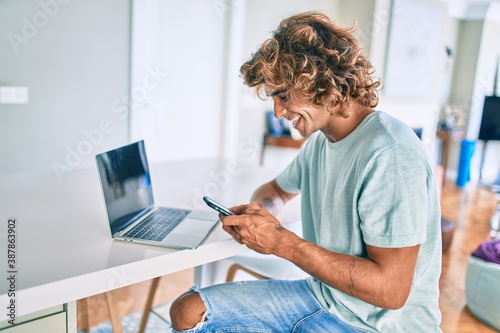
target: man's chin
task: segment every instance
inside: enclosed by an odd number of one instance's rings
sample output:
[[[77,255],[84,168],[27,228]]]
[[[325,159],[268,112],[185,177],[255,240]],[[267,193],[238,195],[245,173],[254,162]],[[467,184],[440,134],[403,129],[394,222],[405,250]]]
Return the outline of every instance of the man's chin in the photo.
[[[304,136],[305,138],[304,131],[294,128],[291,128],[290,130],[290,134],[293,139],[296,140],[300,140],[304,138]]]

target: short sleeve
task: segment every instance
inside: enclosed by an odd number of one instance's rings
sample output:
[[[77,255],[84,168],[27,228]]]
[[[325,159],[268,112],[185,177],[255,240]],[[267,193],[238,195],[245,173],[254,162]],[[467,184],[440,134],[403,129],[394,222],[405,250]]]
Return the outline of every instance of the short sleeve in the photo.
[[[279,174],[276,180],[280,188],[287,193],[291,193],[295,194],[300,193],[301,189],[302,166],[301,159],[301,155],[302,149],[292,162],[288,165],[286,169]]]
[[[365,242],[369,245],[381,247],[401,247],[417,245],[425,242],[426,234],[426,227],[428,216],[428,188],[429,168],[426,160],[416,150],[403,149],[396,146],[392,146],[373,158],[371,164],[368,168],[361,187],[358,204],[358,213],[361,221],[360,225]]]

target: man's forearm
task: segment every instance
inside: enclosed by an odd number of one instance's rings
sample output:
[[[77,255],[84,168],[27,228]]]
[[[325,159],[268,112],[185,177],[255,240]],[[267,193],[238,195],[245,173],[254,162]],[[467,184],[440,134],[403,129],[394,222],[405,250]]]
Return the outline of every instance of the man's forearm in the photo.
[[[293,235],[284,243],[286,243],[276,254],[292,262],[315,278],[330,286],[343,292],[377,306],[389,309],[396,309],[403,306],[410,292],[418,247],[414,247],[395,249],[383,249],[385,259],[380,261],[343,254],[335,253],[303,240]],[[390,263],[391,258],[395,261]]]
[[[257,203],[261,208],[265,209],[275,216],[280,212],[286,202],[295,196],[295,195],[284,192],[281,190],[275,180],[267,183],[258,188],[253,194],[251,198],[251,203]]]

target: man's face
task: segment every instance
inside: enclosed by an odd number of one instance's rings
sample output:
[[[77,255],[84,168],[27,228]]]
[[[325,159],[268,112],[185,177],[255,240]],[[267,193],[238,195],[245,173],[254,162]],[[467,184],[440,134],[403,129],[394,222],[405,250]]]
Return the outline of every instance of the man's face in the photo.
[[[306,137],[318,130],[326,130],[328,126],[330,115],[325,108],[318,108],[308,103],[297,103],[287,100],[284,93],[278,93],[269,94],[272,96],[274,104],[274,114],[276,118],[284,118],[290,121],[292,126],[299,132],[301,136]]]

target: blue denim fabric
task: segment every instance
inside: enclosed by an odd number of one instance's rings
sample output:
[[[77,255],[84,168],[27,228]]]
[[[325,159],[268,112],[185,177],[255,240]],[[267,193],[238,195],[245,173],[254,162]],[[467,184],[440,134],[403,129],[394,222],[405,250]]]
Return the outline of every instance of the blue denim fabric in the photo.
[[[195,333],[206,332],[212,333],[245,332],[268,333],[294,332],[301,333],[309,332],[314,333],[326,332],[331,333],[340,332],[353,333],[362,332],[345,323],[326,311],[317,301],[305,280],[290,281],[278,280],[259,280],[261,281],[234,282],[217,285],[201,289],[193,286],[192,290],[198,292],[207,308],[204,322],[200,323],[194,329],[173,332]]]

